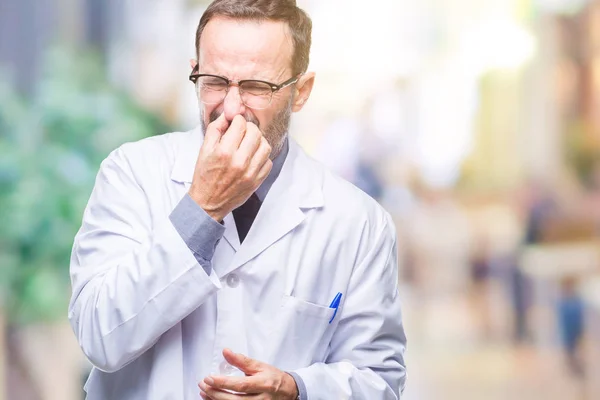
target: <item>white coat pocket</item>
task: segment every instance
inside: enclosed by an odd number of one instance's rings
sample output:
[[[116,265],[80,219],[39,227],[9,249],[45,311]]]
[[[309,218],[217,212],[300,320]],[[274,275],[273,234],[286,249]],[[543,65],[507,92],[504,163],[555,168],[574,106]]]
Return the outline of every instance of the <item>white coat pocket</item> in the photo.
[[[334,313],[335,309],[305,301],[295,297],[283,295],[280,306],[274,318],[273,333],[269,339],[268,348],[269,362],[283,370],[291,370],[307,366],[318,361],[323,361],[318,359],[324,355],[330,335],[326,335],[327,330],[331,326],[329,322]]]

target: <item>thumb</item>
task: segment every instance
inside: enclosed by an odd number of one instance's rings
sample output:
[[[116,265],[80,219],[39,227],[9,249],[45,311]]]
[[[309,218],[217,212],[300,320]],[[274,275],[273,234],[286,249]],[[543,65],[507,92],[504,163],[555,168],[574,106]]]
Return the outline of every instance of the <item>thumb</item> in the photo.
[[[226,131],[228,128],[229,124],[222,112],[221,114],[216,120],[212,122],[207,126],[204,139],[204,143],[207,147],[212,149],[220,141],[221,137]]]
[[[230,124],[229,123],[226,118],[224,114],[224,112],[222,112],[218,118],[210,124],[208,125],[210,126],[216,130],[222,135],[226,132]]]
[[[242,354],[235,353],[229,349],[223,349],[223,355],[227,362],[231,365],[239,369],[247,375],[253,375],[261,371],[261,363],[258,361],[248,357]]]

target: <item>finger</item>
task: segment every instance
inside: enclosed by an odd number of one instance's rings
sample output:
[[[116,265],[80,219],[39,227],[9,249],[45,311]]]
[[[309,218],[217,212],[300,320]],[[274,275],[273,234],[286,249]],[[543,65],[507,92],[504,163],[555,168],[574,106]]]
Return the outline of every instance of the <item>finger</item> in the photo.
[[[203,400],[214,400],[214,399],[210,397],[202,390],[200,390],[200,395]]]
[[[262,133],[256,125],[252,123],[248,123],[246,128],[246,132],[244,137],[239,147],[239,151],[248,157],[249,161],[259,147],[263,136]]]
[[[240,115],[236,115],[227,130],[221,138],[221,145],[227,149],[234,151],[238,149],[241,142],[246,132],[247,123],[244,117]]]
[[[248,375],[253,375],[262,370],[262,363],[258,361],[239,353],[235,353],[229,349],[223,349],[223,355],[229,364],[239,369],[243,372]]]
[[[215,129],[222,135],[224,135],[227,131],[230,125],[229,120],[228,122],[226,118],[224,112],[221,113],[221,114],[216,120],[209,124],[209,126],[213,127]]]
[[[246,173],[250,165],[252,159],[255,153],[259,147],[261,142],[262,133],[256,129],[252,129],[248,126],[247,130],[238,150],[233,154],[234,161],[234,165],[240,166],[243,170],[243,173]]]
[[[266,140],[267,139],[262,138],[260,147],[256,152],[250,162],[249,168],[249,172],[257,176],[266,162],[270,159],[271,151],[271,147]]]
[[[209,124],[206,129],[203,146],[210,149],[214,148],[228,128],[229,124],[226,119],[223,112],[216,120]]]
[[[253,376],[238,377],[222,376],[210,376],[204,379],[204,383],[209,387],[221,390],[229,390],[249,394],[257,394],[266,392],[265,378],[258,375]]]
[[[237,393],[232,393],[221,390],[207,385],[202,381],[199,385],[201,391],[205,394],[206,398],[213,400],[239,400],[243,399],[247,400],[249,396],[245,394],[241,393],[235,394]]]
[[[267,177],[271,171],[273,166],[272,162],[268,157],[265,163],[264,163],[259,172],[257,176],[257,180],[262,183]]]

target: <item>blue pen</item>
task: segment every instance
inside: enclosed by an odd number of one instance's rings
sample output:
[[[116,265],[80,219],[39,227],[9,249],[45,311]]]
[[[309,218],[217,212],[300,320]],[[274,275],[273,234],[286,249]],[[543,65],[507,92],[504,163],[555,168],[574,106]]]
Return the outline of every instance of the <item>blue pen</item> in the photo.
[[[330,324],[334,319],[335,317],[341,301],[342,295],[341,291],[340,293],[339,291],[331,303],[329,307],[335,309],[334,313],[329,322]]]

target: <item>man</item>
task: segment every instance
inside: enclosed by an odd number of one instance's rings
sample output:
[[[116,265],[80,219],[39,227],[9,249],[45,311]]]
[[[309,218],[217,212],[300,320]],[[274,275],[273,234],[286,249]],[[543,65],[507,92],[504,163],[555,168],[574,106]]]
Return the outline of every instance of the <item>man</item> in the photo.
[[[201,111],[201,128],[188,132],[163,135],[121,146],[104,160],[74,245],[71,263],[73,294],[68,315],[83,350],[94,366],[85,388],[89,399],[202,399],[223,400],[250,399],[398,399],[405,384],[404,354],[405,340],[400,311],[397,281],[397,251],[395,231],[389,215],[373,200],[308,157],[287,134],[291,112],[300,111],[311,93],[315,75],[307,71],[312,21],[292,0],[215,0],[201,17],[196,39],[197,61],[192,61],[190,80],[195,83]]]

